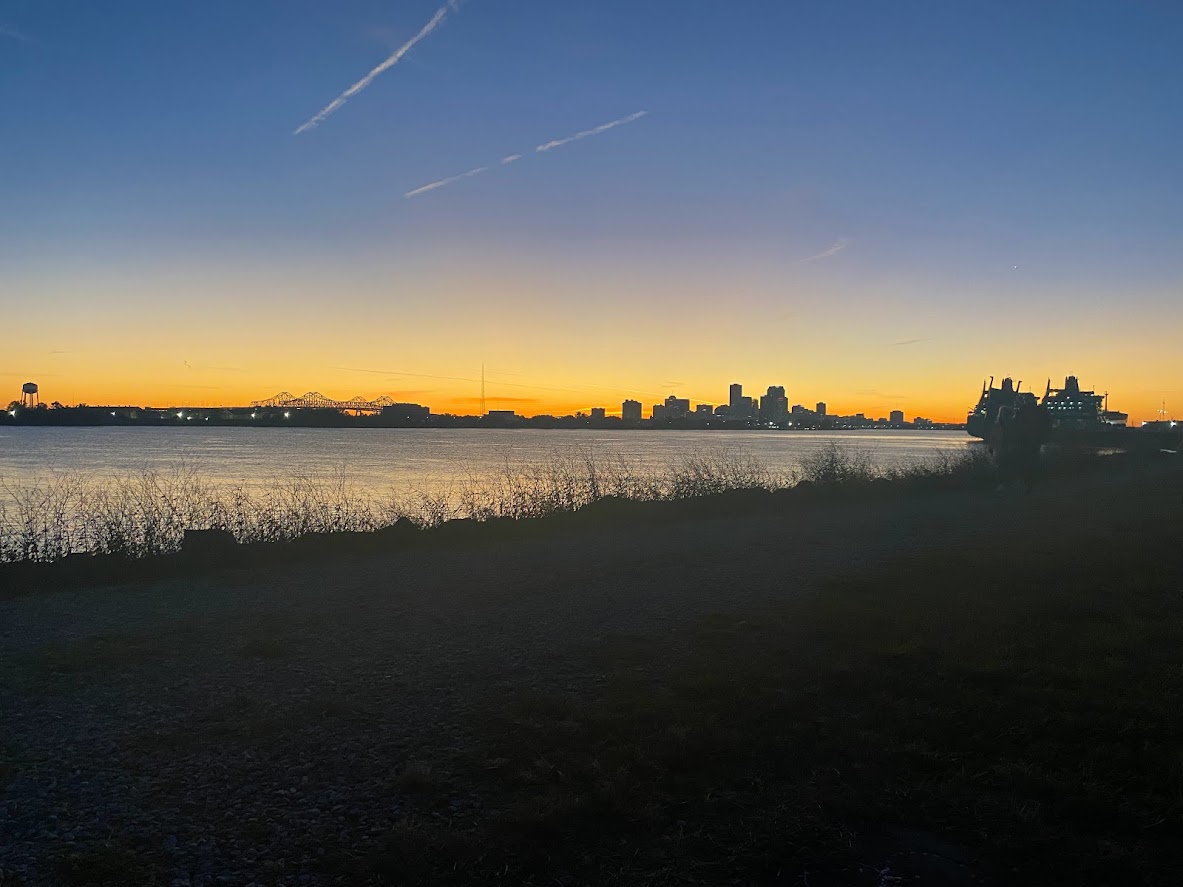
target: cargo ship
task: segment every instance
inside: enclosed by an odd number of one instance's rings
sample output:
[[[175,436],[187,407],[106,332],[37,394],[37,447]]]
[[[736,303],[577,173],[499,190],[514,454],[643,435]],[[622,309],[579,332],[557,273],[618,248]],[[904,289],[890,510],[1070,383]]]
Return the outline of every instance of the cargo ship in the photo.
[[[1049,380],[1041,403],[1033,392],[1021,392],[1021,381],[1017,386],[1008,378],[1003,379],[1001,387],[995,389],[993,377],[983,387],[979,402],[967,415],[967,433],[978,438],[987,440],[1003,405],[1015,410],[1024,404],[1036,403],[1047,415],[1050,432],[1048,442],[1055,445],[1095,449],[1136,450],[1159,449],[1178,450],[1183,442],[1183,424],[1171,421],[1148,423],[1139,428],[1128,428],[1128,414],[1108,408],[1108,395],[1081,388],[1077,377],[1068,375],[1062,388],[1052,388]]]

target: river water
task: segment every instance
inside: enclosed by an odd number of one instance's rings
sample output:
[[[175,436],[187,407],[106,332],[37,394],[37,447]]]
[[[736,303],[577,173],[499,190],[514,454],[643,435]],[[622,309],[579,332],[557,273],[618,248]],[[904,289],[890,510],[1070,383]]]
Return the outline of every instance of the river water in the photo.
[[[13,428],[0,429],[0,482],[24,484],[59,473],[92,479],[182,468],[196,472],[211,483],[246,486],[264,485],[286,477],[344,473],[355,485],[380,489],[436,489],[460,479],[479,480],[513,466],[591,454],[598,460],[619,459],[639,470],[668,468],[690,455],[727,453],[752,458],[774,472],[793,471],[807,454],[834,442],[846,449],[862,451],[876,468],[894,468],[930,459],[937,453],[962,451],[971,441],[962,431],[869,431],[819,432],[762,431],[405,429],[189,428]]]

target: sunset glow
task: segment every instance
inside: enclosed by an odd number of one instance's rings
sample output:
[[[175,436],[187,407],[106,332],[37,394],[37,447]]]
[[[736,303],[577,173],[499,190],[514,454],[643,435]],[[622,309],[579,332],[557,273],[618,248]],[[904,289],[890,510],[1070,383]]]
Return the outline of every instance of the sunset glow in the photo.
[[[874,4],[850,18],[837,6],[762,5],[755,21],[721,4],[515,4],[512,11],[474,0],[461,9],[355,2],[286,15],[276,2],[161,9],[128,5],[116,19],[92,4],[55,15],[51,4],[15,3],[25,41],[0,36],[4,212],[0,218],[0,287],[9,326],[0,367],[5,402],[33,379],[48,403],[243,405],[283,390],[418,401],[438,412],[477,413],[484,365],[488,404],[525,413],[567,413],[636,398],[648,407],[671,394],[717,405],[733,381],[754,393],[783,384],[792,403],[960,422],[986,376],[1011,375],[1036,391],[1073,373],[1139,422],[1183,405],[1176,346],[1182,318],[1177,146],[1180,126],[1167,85],[1183,79],[1170,32],[1149,8],[1094,8],[1067,19],[1050,8],[933,7],[921,15]]]

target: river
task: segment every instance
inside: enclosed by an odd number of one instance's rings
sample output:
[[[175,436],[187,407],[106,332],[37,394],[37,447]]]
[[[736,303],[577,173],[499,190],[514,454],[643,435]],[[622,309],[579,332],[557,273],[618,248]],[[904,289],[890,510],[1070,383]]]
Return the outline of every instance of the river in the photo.
[[[838,432],[629,430],[355,429],[220,428],[204,430],[181,428],[48,428],[14,427],[0,430],[0,482],[24,484],[56,474],[97,478],[182,468],[196,472],[212,483],[250,486],[267,484],[286,477],[345,473],[355,485],[387,489],[437,489],[460,478],[480,480],[510,466],[550,461],[558,457],[593,455],[599,460],[619,459],[642,471],[675,465],[690,454],[726,452],[753,458],[774,472],[793,471],[803,457],[833,442],[861,452],[878,468],[896,468],[928,459],[941,452],[960,451],[971,442],[964,432],[871,430]]]

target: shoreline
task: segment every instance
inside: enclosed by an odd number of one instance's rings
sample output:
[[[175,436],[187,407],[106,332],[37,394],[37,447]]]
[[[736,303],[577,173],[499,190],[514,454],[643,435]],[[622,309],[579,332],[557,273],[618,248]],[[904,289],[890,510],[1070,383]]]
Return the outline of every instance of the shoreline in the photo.
[[[707,518],[720,520],[764,514],[793,513],[836,505],[852,507],[944,494],[984,494],[996,483],[991,463],[970,457],[941,470],[919,469],[894,476],[876,476],[865,464],[849,461],[815,468],[815,475],[785,486],[739,486],[713,491],[695,490],[684,496],[647,498],[601,495],[581,504],[534,515],[442,516],[433,524],[402,517],[373,529],[316,531],[268,541],[240,541],[220,530],[187,530],[178,550],[143,554],[76,552],[54,560],[19,560],[0,563],[0,600],[52,589],[83,589],[94,586],[200,576],[223,570],[293,565],[315,561],[338,561],[466,544],[515,544],[549,535],[591,530],[608,524],[640,527]],[[1045,466],[1046,481],[1072,484],[1102,475],[1119,480],[1132,471],[1175,471],[1179,461],[1167,457],[1152,459],[1119,454]],[[852,454],[832,451],[829,457],[851,461]]]

